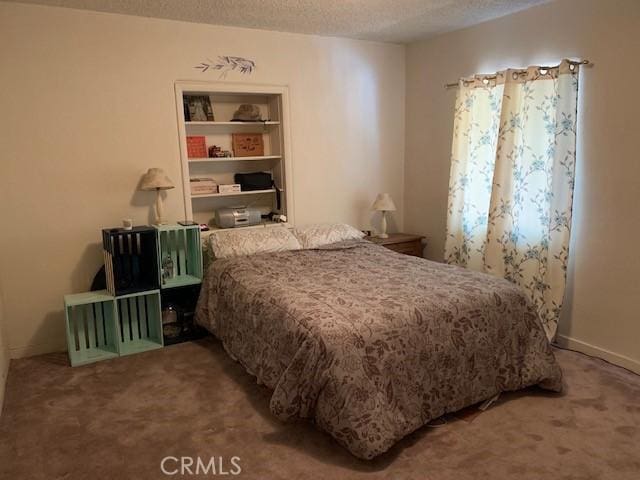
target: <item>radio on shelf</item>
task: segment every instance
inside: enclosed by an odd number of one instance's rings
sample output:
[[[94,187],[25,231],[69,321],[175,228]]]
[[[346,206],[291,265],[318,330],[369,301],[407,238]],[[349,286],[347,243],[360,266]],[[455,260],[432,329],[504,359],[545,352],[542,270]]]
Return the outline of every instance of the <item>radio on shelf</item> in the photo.
[[[236,207],[234,208],[220,208],[215,211],[215,221],[218,227],[223,228],[230,228],[255,225],[261,224],[261,213],[260,209],[251,207]]]

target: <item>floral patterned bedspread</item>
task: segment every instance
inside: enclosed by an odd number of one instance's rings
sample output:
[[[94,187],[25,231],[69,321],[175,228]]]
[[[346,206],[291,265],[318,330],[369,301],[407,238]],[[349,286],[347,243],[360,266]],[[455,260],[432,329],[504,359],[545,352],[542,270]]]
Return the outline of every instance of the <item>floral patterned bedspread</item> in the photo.
[[[284,420],[294,417],[308,417],[358,457],[368,460],[388,450],[396,441],[441,415],[493,397],[497,393],[537,385],[558,392],[561,388],[561,372],[533,307],[518,287],[502,279],[456,267],[400,254],[363,240],[338,243],[324,248],[255,255],[214,261],[207,272],[197,310],[197,321],[221,339],[228,353],[273,391],[270,407],[273,414]]]

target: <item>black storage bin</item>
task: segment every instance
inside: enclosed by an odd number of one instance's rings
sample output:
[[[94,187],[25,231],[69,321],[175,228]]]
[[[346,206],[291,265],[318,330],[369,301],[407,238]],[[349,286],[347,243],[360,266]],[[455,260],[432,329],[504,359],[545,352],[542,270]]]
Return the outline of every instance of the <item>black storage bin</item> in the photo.
[[[267,190],[274,187],[274,182],[271,173],[265,172],[256,172],[252,173],[236,173],[234,176],[234,182],[241,185],[241,191],[246,191]]]
[[[163,325],[164,341],[164,346],[199,339],[208,335],[207,331],[195,324],[195,312],[201,285],[194,285],[164,289],[161,292],[161,305]]]
[[[107,289],[111,295],[116,296],[157,289],[159,288],[159,279],[157,259],[157,247],[156,232],[153,227],[145,226],[138,226],[129,231],[121,228],[102,229]]]

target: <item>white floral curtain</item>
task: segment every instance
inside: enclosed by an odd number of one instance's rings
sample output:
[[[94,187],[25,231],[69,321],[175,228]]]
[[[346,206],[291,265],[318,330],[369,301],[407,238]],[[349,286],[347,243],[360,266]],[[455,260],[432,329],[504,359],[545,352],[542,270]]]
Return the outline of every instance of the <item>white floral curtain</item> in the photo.
[[[526,291],[537,308],[549,339],[554,338],[564,294],[570,232],[574,180],[577,101],[579,66],[565,60],[557,68],[531,67],[525,70],[506,70],[491,76],[478,76],[460,81],[456,103],[449,196],[445,261],[501,276],[519,285]]]

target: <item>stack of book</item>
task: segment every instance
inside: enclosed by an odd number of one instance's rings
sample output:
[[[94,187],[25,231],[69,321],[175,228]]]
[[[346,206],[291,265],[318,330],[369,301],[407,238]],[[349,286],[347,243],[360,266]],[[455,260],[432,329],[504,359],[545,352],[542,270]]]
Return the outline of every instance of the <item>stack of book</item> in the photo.
[[[190,178],[190,188],[192,195],[202,195],[209,194],[218,193],[218,186],[215,181],[211,178],[205,178],[201,177],[199,178]]]

